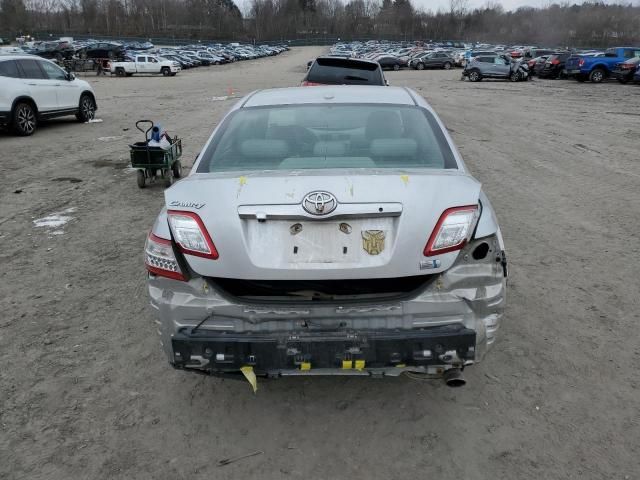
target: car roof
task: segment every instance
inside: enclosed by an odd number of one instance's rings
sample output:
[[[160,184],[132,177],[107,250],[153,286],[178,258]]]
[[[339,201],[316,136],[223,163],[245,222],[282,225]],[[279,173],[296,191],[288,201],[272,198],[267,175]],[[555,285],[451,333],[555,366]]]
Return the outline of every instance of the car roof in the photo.
[[[4,61],[9,60],[33,59],[37,59],[47,61],[51,61],[48,59],[46,59],[37,55],[28,54],[24,53],[26,54],[0,54],[0,60]]]
[[[323,55],[325,56],[320,56],[315,59],[318,60],[322,60],[326,59],[327,60],[337,61],[344,60],[346,64],[346,62],[353,62],[367,64],[377,65],[377,62],[372,61],[367,59],[351,58],[346,55]]]
[[[417,104],[408,89],[400,87],[392,87],[349,85],[330,85],[326,86],[280,88],[263,90],[254,92],[245,102],[242,107],[307,104],[321,104],[325,103],[340,104],[392,104],[413,105]]]

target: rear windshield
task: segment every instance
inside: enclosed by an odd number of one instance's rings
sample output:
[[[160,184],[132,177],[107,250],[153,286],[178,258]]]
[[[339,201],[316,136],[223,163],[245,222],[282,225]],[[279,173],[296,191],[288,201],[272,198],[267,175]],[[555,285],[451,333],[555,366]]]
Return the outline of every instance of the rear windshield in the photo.
[[[371,85],[384,85],[384,81],[378,64],[338,58],[320,58],[316,60],[307,74],[306,81],[315,83],[326,84],[348,84]]]
[[[336,168],[413,168],[456,169],[457,165],[454,156],[439,125],[431,113],[421,108],[401,105],[305,105],[247,108],[236,111],[226,120],[205,152],[197,172],[211,172],[261,170],[286,170]]]

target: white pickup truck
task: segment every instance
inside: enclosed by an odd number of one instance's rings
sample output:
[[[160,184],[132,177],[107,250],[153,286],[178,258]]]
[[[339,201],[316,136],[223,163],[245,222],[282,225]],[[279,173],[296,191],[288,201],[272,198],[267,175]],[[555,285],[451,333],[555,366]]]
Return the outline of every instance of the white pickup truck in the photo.
[[[161,74],[165,76],[175,76],[181,69],[180,65],[176,62],[163,59],[153,55],[145,54],[140,54],[135,56],[135,61],[123,62],[111,62],[111,73],[120,76],[131,76],[134,74]]]

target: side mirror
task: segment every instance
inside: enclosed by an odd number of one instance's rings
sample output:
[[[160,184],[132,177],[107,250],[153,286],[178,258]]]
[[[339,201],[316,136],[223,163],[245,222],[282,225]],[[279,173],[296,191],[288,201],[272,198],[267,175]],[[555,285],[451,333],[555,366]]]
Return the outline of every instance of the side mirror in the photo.
[[[67,75],[67,79],[68,81],[72,81],[76,78],[74,74],[70,72],[68,72]]]

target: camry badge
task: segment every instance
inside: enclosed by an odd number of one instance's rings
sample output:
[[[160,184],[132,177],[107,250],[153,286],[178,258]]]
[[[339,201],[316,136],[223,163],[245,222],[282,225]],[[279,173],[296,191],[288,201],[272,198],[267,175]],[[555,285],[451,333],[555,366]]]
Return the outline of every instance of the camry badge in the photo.
[[[384,250],[385,246],[384,242],[385,238],[385,232],[381,230],[366,230],[362,232],[363,248],[368,254],[373,255],[378,255]]]
[[[314,191],[305,196],[302,203],[303,208],[309,213],[315,215],[325,215],[330,213],[336,209],[337,205],[337,200],[332,194],[324,191]]]

